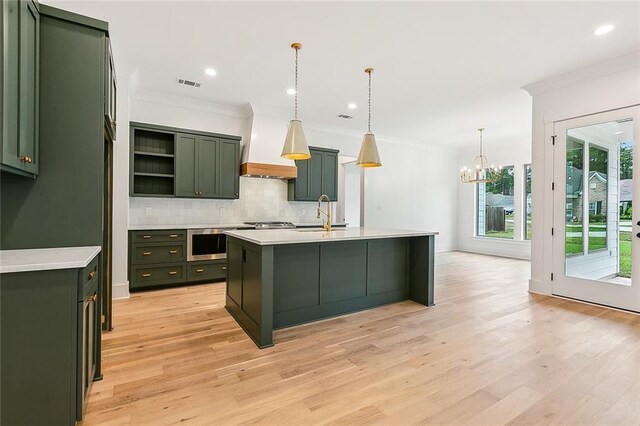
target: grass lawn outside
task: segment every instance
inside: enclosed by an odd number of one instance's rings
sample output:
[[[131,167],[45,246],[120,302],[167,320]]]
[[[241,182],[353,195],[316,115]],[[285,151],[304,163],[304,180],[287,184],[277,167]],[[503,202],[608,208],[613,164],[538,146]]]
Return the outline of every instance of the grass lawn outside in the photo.
[[[620,232],[619,245],[619,270],[618,275],[624,277],[630,278],[632,269],[631,255],[632,245],[631,232]],[[583,245],[583,237],[566,237],[566,246],[565,250],[567,255],[573,255],[582,253]],[[589,237],[589,250],[594,251],[599,249],[606,248],[606,241],[605,237]]]
[[[506,219],[505,227],[505,231],[492,231],[486,232],[484,236],[487,237],[497,238],[514,239],[514,226],[513,215],[505,215],[505,221]]]

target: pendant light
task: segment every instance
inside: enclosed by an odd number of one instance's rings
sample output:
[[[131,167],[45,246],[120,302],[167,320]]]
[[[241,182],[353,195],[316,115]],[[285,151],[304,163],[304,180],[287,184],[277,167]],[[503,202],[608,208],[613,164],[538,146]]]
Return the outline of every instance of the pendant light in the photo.
[[[460,178],[463,183],[487,183],[494,182],[498,179],[500,172],[501,174],[502,167],[497,167],[493,165],[488,165],[490,164],[487,158],[483,153],[483,142],[482,135],[485,128],[479,128],[478,130],[480,134],[480,149],[479,154],[475,159],[472,168],[463,167],[460,172]]]
[[[368,68],[364,70],[368,75],[368,131],[364,136],[358,158],[356,164],[361,167],[378,167],[382,166],[378,152],[375,137],[371,130],[371,75],[374,70],[373,68]]]
[[[294,119],[290,121],[281,156],[282,158],[294,160],[308,160],[311,156],[306,141],[301,121],[298,118],[298,52],[302,47],[301,43],[294,43],[290,45],[295,51],[295,88],[294,115]]]

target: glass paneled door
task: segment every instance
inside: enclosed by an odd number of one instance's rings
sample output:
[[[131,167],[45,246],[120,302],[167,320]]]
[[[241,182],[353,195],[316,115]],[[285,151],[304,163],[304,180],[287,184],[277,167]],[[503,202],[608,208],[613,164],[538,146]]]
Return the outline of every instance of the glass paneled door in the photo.
[[[618,308],[640,312],[640,166],[640,147],[636,141],[640,132],[640,106],[623,109],[555,123],[556,144],[554,154],[554,177],[553,290],[554,294]]]

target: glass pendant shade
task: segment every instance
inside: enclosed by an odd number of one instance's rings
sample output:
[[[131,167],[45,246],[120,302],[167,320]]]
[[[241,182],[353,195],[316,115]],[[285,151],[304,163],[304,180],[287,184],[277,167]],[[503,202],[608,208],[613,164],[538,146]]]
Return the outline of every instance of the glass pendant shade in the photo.
[[[290,121],[281,156],[283,158],[293,160],[305,160],[311,157],[306,141],[301,121],[295,119]]]
[[[374,134],[372,133],[366,133],[363,138],[359,154],[357,159],[356,164],[361,167],[378,167],[382,166],[380,159]]]

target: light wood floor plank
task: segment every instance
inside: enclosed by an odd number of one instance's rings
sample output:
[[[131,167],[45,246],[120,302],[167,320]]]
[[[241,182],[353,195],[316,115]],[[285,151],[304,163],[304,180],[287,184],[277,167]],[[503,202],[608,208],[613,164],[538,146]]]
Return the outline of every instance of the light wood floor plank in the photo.
[[[354,424],[404,425],[409,424],[587,424],[640,425],[640,316],[527,292],[530,264],[525,261],[454,252],[437,255],[436,306],[430,308],[408,301],[275,332],[275,347],[259,351],[224,309],[224,283],[184,287],[133,294],[130,299],[114,301],[114,330],[103,336],[103,380],[93,384],[83,425],[250,424],[280,425]]]

